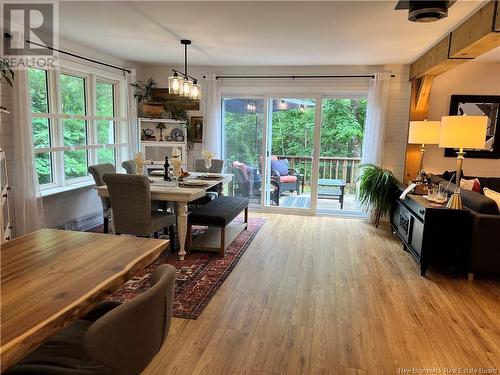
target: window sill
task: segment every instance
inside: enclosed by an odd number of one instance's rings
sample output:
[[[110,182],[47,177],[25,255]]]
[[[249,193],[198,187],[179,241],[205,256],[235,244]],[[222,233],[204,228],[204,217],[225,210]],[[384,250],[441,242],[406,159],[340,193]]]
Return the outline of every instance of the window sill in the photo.
[[[56,187],[43,190],[40,191],[40,195],[41,197],[45,197],[76,190],[90,187],[95,186],[95,182],[91,180],[87,181],[86,181],[62,187]]]

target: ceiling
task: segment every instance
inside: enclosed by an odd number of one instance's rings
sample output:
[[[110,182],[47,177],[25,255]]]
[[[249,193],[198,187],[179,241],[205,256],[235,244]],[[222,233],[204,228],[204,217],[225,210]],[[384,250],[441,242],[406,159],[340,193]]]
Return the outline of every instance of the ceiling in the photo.
[[[495,63],[500,64],[500,47],[498,47],[478,57],[473,60],[474,62],[485,63]]]
[[[183,58],[183,51],[178,41],[182,38],[192,39],[193,44],[190,50],[190,64],[219,66],[236,65],[373,65],[410,63],[482,5],[483,1],[458,0],[450,9],[446,19],[430,24],[411,23],[407,19],[407,11],[394,11],[395,1],[200,1],[151,1],[60,1],[59,29],[62,36],[84,45],[139,64],[180,64]]]

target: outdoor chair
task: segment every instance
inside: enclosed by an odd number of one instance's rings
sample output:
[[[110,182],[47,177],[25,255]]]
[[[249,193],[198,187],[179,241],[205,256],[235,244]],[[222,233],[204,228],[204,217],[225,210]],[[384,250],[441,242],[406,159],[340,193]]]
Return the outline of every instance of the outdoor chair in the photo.
[[[304,186],[303,176],[295,169],[288,167],[288,159],[280,159],[275,155],[271,155],[271,180],[276,181],[279,185],[280,195],[287,191],[291,193],[296,192],[299,196],[301,192],[300,187],[302,183],[302,192],[303,190]],[[264,159],[261,155],[259,158],[260,160],[261,168],[263,168]]]
[[[245,197],[252,198],[256,196],[260,198],[262,181],[260,173],[258,168],[248,166],[238,161],[235,161],[231,164],[232,168],[232,172],[235,176],[235,190],[234,188],[235,195]],[[274,205],[279,206],[280,188],[279,183],[273,179],[271,179],[271,190],[270,197],[271,201]]]

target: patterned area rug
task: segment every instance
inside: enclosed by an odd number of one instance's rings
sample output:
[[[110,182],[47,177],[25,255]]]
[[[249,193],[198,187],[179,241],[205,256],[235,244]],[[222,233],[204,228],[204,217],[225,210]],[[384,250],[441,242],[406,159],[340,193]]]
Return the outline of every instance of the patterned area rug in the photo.
[[[174,317],[189,319],[197,319],[218,289],[234,268],[266,220],[265,218],[249,218],[248,230],[242,231],[226,250],[226,255],[223,259],[217,253],[194,251],[187,255],[184,261],[179,260],[177,254],[172,254],[168,249],[159,256],[154,263],[147,267],[113,293],[106,299],[124,302],[133,298],[149,288],[149,281],[150,275],[160,264],[172,264],[177,270],[175,296],[173,312]],[[193,227],[193,237],[199,236],[207,228],[203,227]],[[99,231],[99,228],[95,228],[91,231]],[[243,221],[239,218],[235,220]]]

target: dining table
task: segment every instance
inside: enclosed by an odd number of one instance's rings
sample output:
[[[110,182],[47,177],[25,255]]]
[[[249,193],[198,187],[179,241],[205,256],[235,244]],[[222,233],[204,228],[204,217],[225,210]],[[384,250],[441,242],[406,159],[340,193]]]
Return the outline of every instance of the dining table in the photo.
[[[0,371],[3,371],[20,360],[40,345],[49,337],[86,313],[106,295],[119,287],[146,266],[154,261],[169,244],[169,240],[140,238],[129,236],[112,236],[103,234],[52,229],[42,229],[1,244],[0,254],[1,258],[0,290],[1,298],[0,330],[1,334],[0,347]]]
[[[206,196],[207,190],[214,188],[218,188],[222,191],[223,186],[232,182],[234,174],[220,174],[197,172],[189,172],[189,176],[182,179],[182,181],[164,181],[164,177],[152,175],[149,176],[150,182],[151,200],[158,201],[175,202],[175,213],[177,221],[177,230],[179,241],[179,249],[178,256],[181,261],[185,258],[186,254],[185,247],[186,241],[188,212],[188,203]],[[96,187],[99,197],[110,197],[109,192],[106,185]],[[204,186],[187,186],[192,181],[202,181]]]

